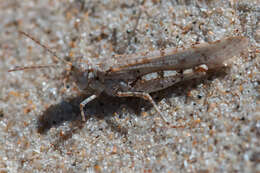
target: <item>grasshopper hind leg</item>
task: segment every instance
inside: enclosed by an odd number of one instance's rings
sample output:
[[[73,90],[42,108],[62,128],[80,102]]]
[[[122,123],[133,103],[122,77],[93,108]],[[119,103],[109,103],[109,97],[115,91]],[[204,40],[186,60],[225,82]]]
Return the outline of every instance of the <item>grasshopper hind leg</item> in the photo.
[[[141,98],[148,101],[152,104],[155,109],[160,115],[163,120],[163,121],[167,123],[167,121],[164,115],[158,107],[157,105],[149,94],[144,92],[118,92],[117,91],[116,96],[121,97],[136,97]]]

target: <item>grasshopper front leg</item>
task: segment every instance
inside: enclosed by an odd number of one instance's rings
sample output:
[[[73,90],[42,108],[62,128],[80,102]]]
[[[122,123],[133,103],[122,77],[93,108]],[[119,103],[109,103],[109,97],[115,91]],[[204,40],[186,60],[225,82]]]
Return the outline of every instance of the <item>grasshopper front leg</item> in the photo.
[[[80,109],[81,113],[82,121],[86,121],[85,117],[84,108],[87,104],[98,97],[98,95],[91,95],[91,96],[87,98],[83,101],[80,103]]]

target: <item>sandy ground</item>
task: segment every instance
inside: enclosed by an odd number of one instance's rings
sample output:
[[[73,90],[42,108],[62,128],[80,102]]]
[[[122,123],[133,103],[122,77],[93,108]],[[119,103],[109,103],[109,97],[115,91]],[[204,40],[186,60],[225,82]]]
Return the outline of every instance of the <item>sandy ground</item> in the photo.
[[[231,0],[195,0],[148,0],[144,1],[122,0],[93,0],[27,1],[9,0],[0,2],[0,79],[0,172],[84,172],[88,171],[103,172],[240,172],[260,172],[260,129],[259,84],[260,80],[259,67],[260,25],[260,2],[256,0],[239,1]],[[230,68],[218,71],[204,78],[180,83],[165,90],[152,94],[160,109],[167,115],[168,125],[164,123],[151,105],[143,100],[131,98],[116,98],[104,95],[88,105],[86,112],[89,116],[86,122],[81,122],[78,103],[87,96],[79,95],[72,84],[63,82],[63,72],[65,68],[60,62],[55,62],[47,51],[29,39],[18,33],[18,30],[23,30],[47,45],[61,57],[75,63],[80,57],[97,61],[120,54],[127,54],[169,47],[188,47],[192,44],[213,41],[236,35],[246,36],[250,41],[247,55],[243,57],[236,57]],[[57,68],[53,68],[19,71],[10,73],[6,71],[16,66],[45,65],[48,64],[60,64]]]

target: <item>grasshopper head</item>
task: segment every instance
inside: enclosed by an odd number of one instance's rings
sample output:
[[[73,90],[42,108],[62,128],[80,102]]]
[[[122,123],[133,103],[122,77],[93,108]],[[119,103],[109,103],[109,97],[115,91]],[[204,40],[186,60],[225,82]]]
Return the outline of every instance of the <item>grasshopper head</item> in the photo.
[[[80,90],[84,90],[88,89],[91,82],[94,79],[95,75],[94,71],[93,70],[90,66],[86,66],[82,63],[73,63],[70,70],[70,81],[71,81],[77,85],[77,86]]]
[[[97,68],[88,65],[87,67],[84,63],[79,63],[77,64],[73,64],[71,67],[71,73],[70,78],[72,79],[73,83],[75,83],[80,91],[93,91],[97,93],[101,93],[105,88],[104,84],[102,81],[102,74],[97,70],[96,70]],[[100,77],[101,74],[101,79]]]

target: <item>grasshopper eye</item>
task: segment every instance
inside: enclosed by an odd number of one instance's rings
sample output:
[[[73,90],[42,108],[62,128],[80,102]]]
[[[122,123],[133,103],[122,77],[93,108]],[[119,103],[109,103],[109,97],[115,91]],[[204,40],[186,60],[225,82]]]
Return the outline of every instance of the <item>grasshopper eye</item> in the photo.
[[[76,83],[79,88],[79,89],[83,90],[87,88],[88,86],[89,71],[87,70],[83,70],[74,66],[72,66],[71,70],[72,74],[71,77],[72,81]]]
[[[80,73],[75,76],[74,76],[76,80],[76,83],[79,88],[83,90],[87,88],[88,86],[88,71]]]

